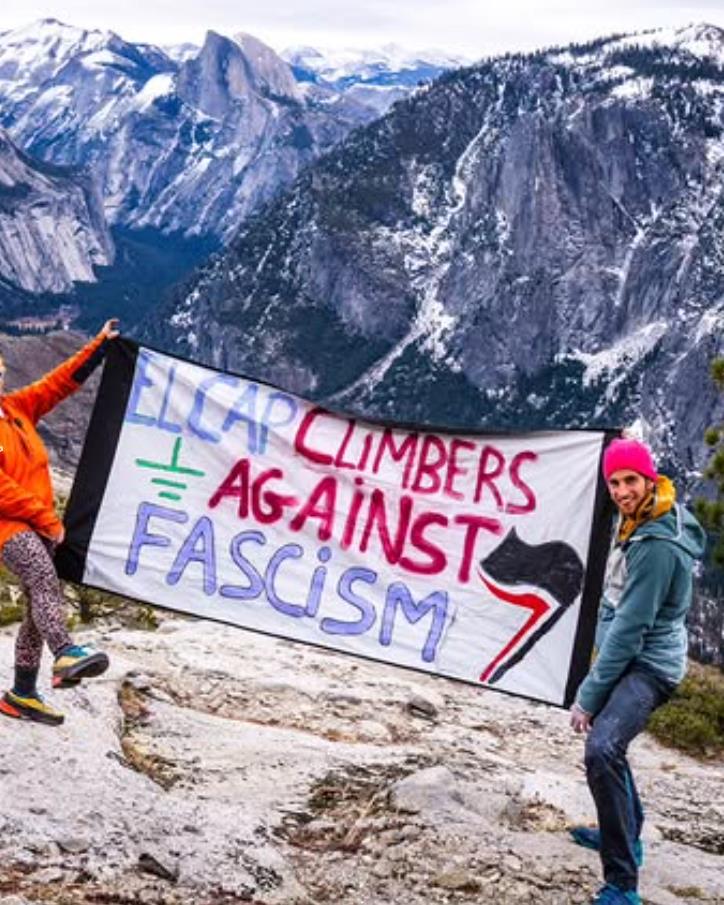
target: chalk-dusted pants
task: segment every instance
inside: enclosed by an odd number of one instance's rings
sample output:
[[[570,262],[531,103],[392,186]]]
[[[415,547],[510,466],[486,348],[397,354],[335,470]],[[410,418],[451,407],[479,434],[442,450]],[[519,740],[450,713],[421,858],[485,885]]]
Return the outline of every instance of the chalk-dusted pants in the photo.
[[[595,718],[586,741],[585,760],[588,784],[596,804],[601,842],[600,851],[605,881],[625,891],[637,890],[638,870],[633,844],[640,836],[644,818],[642,807],[626,755],[629,744],[644,728],[652,712],[670,698],[674,686],[650,673],[633,669],[626,673],[616,685],[603,708]]]
[[[38,668],[40,662],[44,640],[54,655],[62,648],[72,643],[63,618],[63,597],[52,557],[54,543],[29,530],[13,535],[2,548],[2,561],[21,581],[27,596],[26,612],[17,637],[15,652],[16,666],[28,669]]]

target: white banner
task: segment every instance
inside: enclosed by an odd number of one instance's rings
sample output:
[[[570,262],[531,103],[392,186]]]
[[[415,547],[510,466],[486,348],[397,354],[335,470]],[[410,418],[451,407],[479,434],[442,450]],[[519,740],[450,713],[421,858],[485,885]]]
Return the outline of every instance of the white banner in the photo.
[[[589,611],[582,610],[604,432],[588,431],[539,432],[516,435],[462,435],[371,424],[329,413],[278,389],[119,341],[106,369],[68,513],[68,538],[63,561],[81,563],[65,572],[90,585],[181,612],[476,683],[563,706],[580,677],[572,672],[574,647],[586,643],[576,660],[586,664],[597,594],[588,581]],[[122,416],[112,417],[113,399],[124,401]]]

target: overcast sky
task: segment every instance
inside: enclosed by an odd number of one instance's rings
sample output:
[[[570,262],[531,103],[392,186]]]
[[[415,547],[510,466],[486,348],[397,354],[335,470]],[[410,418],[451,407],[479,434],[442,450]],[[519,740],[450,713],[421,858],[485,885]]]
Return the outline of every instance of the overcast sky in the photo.
[[[12,29],[40,18],[52,17],[77,26],[114,30],[127,40],[166,44],[188,41],[199,44],[208,28],[229,35],[242,31],[255,35],[279,51],[290,45],[308,44],[326,47],[378,47],[390,41],[411,49],[436,48],[477,58],[510,50],[530,50],[549,45],[588,39],[606,34],[706,22],[724,27],[724,0],[685,4],[663,0],[559,0],[542,4],[531,0],[357,0],[305,0],[296,4],[282,0],[145,0],[141,3],[124,0],[60,0],[25,0],[15,3],[5,2],[0,13],[0,30]]]

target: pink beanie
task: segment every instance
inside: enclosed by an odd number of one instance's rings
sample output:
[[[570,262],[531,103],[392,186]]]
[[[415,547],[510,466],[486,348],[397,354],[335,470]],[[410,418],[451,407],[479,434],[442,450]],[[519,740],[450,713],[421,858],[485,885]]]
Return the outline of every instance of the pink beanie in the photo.
[[[604,476],[607,481],[614,472],[623,469],[632,470],[656,482],[658,475],[651,454],[647,446],[639,441],[631,439],[614,439],[606,449],[603,458],[603,470]]]

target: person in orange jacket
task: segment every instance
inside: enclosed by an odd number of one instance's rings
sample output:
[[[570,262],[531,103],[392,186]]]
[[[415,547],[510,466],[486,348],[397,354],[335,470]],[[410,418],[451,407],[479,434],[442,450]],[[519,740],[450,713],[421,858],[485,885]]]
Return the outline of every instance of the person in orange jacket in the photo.
[[[64,538],[64,527],[55,510],[47,451],[36,429],[37,422],[63,400],[77,390],[104,358],[108,342],[118,336],[118,320],[108,320],[97,336],[59,366],[34,383],[8,394],[4,393],[5,365],[0,356],[0,555],[5,566],[19,578],[27,595],[27,610],[16,640],[14,687],[0,699],[0,712],[10,717],[57,725],[63,722],[64,716],[48,704],[39,693],[36,685],[44,642],[55,657],[52,674],[53,686],[59,688],[75,685],[83,678],[100,675],[109,667],[106,653],[73,644],[63,617],[63,599],[52,556],[54,549]]]

